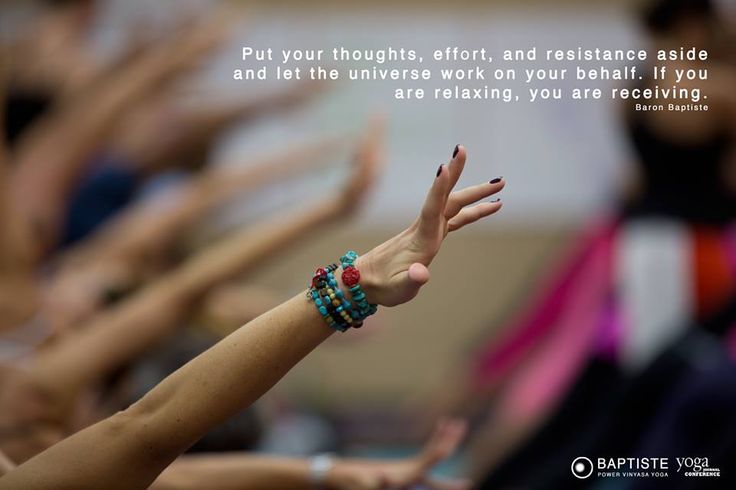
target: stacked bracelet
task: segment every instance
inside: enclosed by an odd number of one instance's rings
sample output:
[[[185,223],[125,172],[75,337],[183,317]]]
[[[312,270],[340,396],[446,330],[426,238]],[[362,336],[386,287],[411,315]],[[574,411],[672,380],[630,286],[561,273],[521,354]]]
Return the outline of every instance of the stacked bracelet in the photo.
[[[332,264],[324,268],[319,268],[315,271],[309,292],[309,297],[314,303],[322,317],[330,327],[342,332],[346,331],[350,326],[344,313],[346,308],[352,308],[352,306],[344,297],[344,293],[338,287],[333,273],[337,268],[337,264]]]
[[[377,306],[368,302],[364,293],[359,283],[360,277],[360,272],[354,265],[355,260],[359,257],[355,251],[349,251],[340,258],[341,265],[343,269],[342,276],[343,283],[348,287],[350,293],[353,301],[356,305],[361,319],[364,319],[374,314],[377,310]]]
[[[350,328],[361,328],[364,319],[376,312],[376,306],[368,303],[359,284],[360,274],[354,264],[357,254],[351,251],[341,258],[341,263],[343,267],[342,278],[344,285],[348,287],[353,303],[348,299],[340,288],[333,273],[339,268],[336,264],[331,264],[324,268],[318,268],[313,275],[311,284],[306,297],[312,301],[327,324],[333,329],[343,332]]]

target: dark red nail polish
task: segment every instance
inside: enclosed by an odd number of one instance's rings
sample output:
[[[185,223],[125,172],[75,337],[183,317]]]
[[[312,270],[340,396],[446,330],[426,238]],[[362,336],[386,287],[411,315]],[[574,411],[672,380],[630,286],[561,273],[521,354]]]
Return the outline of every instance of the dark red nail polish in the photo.
[[[436,176],[437,177],[439,177],[442,171],[443,167],[443,165],[440,165],[437,171]]]
[[[498,177],[500,178],[495,178],[488,183],[492,184],[496,184],[502,181],[502,177]]]
[[[493,200],[492,199],[491,203],[497,203],[501,201],[501,199],[499,198],[497,198]]]
[[[457,155],[459,151],[459,145],[456,145],[454,148],[453,154],[452,156],[454,159]]]

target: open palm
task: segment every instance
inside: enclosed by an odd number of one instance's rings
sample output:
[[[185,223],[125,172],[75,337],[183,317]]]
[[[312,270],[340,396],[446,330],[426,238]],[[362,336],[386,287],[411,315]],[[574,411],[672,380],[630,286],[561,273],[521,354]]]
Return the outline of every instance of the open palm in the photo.
[[[506,183],[500,178],[452,192],[465,166],[466,152],[462,146],[458,146],[449,164],[441,165],[430,189],[420,214],[416,221],[403,232],[375,248],[359,259],[357,264],[360,270],[367,296],[371,302],[386,306],[394,306],[411,300],[429,279],[428,267],[438,252],[446,235],[496,212],[503,206],[500,200],[489,202],[478,202],[502,190]]]

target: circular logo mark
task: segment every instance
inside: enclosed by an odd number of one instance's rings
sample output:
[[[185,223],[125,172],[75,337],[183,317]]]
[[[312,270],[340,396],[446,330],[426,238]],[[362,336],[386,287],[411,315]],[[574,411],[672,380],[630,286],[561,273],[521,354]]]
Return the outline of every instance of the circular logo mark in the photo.
[[[574,476],[579,479],[585,479],[591,476],[593,472],[594,467],[592,461],[586,457],[578,457],[571,463],[571,470]]]

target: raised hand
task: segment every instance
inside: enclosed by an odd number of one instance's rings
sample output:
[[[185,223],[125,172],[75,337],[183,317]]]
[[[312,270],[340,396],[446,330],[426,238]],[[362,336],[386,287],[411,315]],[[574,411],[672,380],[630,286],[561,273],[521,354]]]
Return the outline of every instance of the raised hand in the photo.
[[[371,121],[354,152],[351,173],[340,194],[339,209],[349,214],[357,210],[374,186],[385,162],[382,151],[385,128],[385,121],[376,115]]]
[[[338,461],[328,475],[325,486],[331,490],[367,490],[400,489],[410,488],[414,485],[421,485],[424,490],[461,490],[469,488],[469,484],[464,481],[439,480],[429,476],[429,472],[438,464],[453,454],[462,440],[466,432],[466,424],[460,420],[444,420],[438,423],[434,432],[419,454],[411,458],[393,461],[347,460]]]
[[[369,302],[387,306],[392,306],[404,303],[414,298],[421,288],[430,278],[428,267],[438,252],[446,235],[496,212],[503,206],[499,199],[489,202],[478,202],[502,190],[506,183],[500,178],[452,192],[463,170],[466,160],[466,150],[458,145],[449,163],[440,166],[418,218],[411,226],[398,235],[380,245],[358,259],[357,265],[361,273],[361,282]]]

